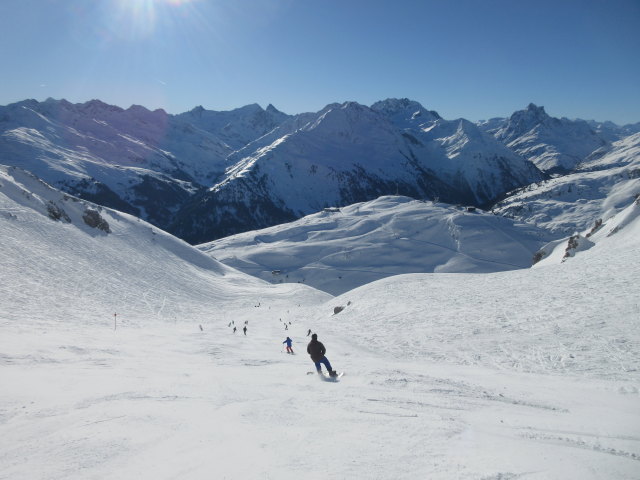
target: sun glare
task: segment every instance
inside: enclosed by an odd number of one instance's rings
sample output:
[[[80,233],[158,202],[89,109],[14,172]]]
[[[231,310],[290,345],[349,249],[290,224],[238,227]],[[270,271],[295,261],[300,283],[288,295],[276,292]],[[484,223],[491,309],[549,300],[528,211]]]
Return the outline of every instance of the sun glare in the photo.
[[[167,19],[176,14],[180,8],[189,4],[193,4],[198,0],[115,0],[116,12],[119,24],[112,29],[119,31],[121,36],[123,35],[130,39],[143,38],[153,34],[161,23],[166,23]],[[183,14],[186,12],[179,12]]]

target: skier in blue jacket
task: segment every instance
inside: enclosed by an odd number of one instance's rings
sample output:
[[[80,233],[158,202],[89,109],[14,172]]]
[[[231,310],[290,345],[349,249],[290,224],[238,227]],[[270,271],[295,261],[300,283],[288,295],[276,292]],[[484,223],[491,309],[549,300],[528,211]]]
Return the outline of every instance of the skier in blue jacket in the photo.
[[[285,344],[286,342],[286,349],[287,353],[292,354],[294,353],[292,349],[292,339],[289,337],[287,337],[285,341],[282,343]]]

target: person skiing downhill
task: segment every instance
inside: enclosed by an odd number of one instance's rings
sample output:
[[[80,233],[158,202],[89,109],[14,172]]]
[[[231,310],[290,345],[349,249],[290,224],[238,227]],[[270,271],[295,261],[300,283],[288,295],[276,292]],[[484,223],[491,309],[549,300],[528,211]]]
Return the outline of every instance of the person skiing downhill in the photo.
[[[282,343],[285,344],[286,342],[286,349],[287,353],[292,354],[294,353],[292,349],[292,339],[289,337],[287,337],[285,341]]]
[[[312,340],[308,343],[307,352],[310,356],[316,367],[317,373],[321,374],[321,364],[324,364],[328,371],[330,376],[333,377],[337,376],[337,373],[333,370],[329,361],[325,355],[326,349],[322,343],[317,340],[317,334],[314,333],[312,336]]]

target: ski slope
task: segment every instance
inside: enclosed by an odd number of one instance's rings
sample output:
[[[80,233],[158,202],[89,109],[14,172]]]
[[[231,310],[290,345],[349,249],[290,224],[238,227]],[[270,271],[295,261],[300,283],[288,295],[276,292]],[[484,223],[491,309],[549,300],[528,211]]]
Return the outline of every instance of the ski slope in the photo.
[[[110,233],[90,227],[81,219],[93,205],[67,198],[17,169],[0,169],[0,287],[3,300],[0,315],[0,479],[269,479],[452,479],[635,479],[640,471],[640,349],[638,280],[639,228],[636,204],[608,222],[591,247],[562,262],[553,262],[530,269],[479,274],[422,273],[389,277],[334,297],[300,284],[272,285],[238,272],[139,220],[107,209],[98,210]],[[317,332],[334,367],[345,374],[337,384],[319,381],[305,352],[308,329]],[[49,219],[50,200],[68,215],[69,221]],[[294,356],[283,352],[286,335],[293,339]]]

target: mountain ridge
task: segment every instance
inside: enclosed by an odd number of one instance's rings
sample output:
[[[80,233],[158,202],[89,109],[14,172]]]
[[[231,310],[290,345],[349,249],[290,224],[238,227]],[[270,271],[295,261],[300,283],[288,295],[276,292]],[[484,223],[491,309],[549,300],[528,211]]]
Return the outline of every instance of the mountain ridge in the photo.
[[[171,230],[195,244],[212,238],[238,233],[243,229],[263,228],[281,221],[300,217],[329,206],[337,207],[373,199],[382,195],[399,194],[421,199],[439,199],[451,203],[462,203],[480,206],[488,204],[513,187],[541,180],[545,177],[531,164],[515,154],[470,122],[464,120],[448,121],[432,114],[407,117],[405,110],[398,110],[398,105],[414,110],[418,105],[394,101],[378,102],[375,109],[352,102],[329,105],[314,116],[307,116],[301,124],[279,127],[255,144],[244,149],[242,158],[236,154],[234,167],[229,170],[225,179],[192,202],[197,213],[187,217],[206,218],[206,229],[202,229],[187,220]],[[259,219],[249,228],[237,223],[231,224],[218,212],[235,208],[239,205],[263,206],[273,214]]]
[[[447,120],[415,101],[403,98],[381,100],[368,107],[355,102],[333,103],[318,111],[287,116],[270,104],[265,110],[256,103],[225,112],[214,112],[200,106],[176,116],[134,104],[126,109],[95,100],[79,104],[51,99],[42,102],[27,100],[0,108],[0,158],[3,163],[27,169],[49,183],[69,193],[135,215],[195,243],[292,220],[329,206],[342,206],[386,195],[404,194],[415,198],[488,207],[514,189],[542,181],[547,177],[516,151],[540,133],[528,131],[506,144],[498,137],[508,134],[507,119],[476,124],[463,119]],[[564,126],[568,120],[548,119],[544,109],[531,104],[526,110],[539,124]],[[560,154],[551,134],[549,144],[537,145],[546,156]],[[573,169],[589,156],[572,156]],[[595,135],[585,121],[577,131]],[[608,143],[603,140],[596,150],[606,150]],[[585,144],[579,136],[570,141]]]

